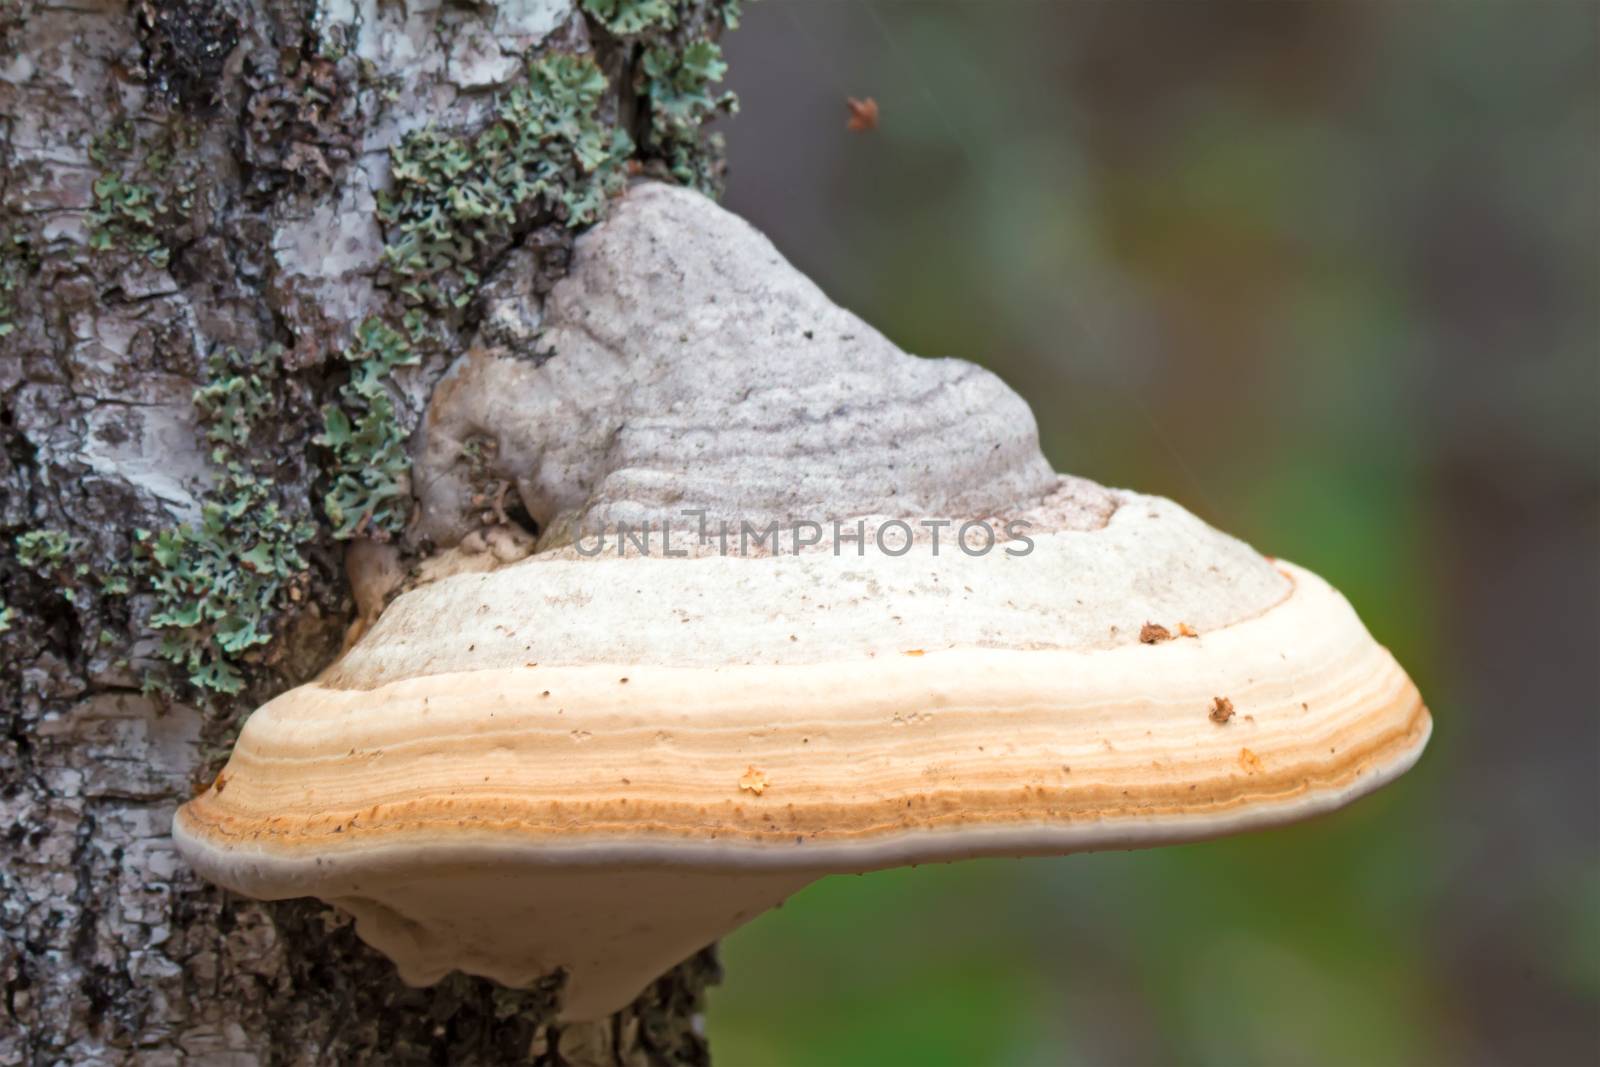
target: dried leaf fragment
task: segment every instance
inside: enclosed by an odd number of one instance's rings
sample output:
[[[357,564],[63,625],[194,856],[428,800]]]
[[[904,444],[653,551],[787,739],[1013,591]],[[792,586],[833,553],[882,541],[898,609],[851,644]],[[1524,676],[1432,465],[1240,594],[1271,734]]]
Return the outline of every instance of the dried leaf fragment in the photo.
[[[847,123],[847,129],[852,132],[867,132],[877,129],[879,121],[879,106],[874,98],[867,97],[863,99],[847,98],[847,102],[850,112],[850,117]]]
[[[1225,724],[1235,715],[1234,707],[1230,699],[1226,697],[1219,696],[1214,698],[1209,715],[1210,720],[1220,725]]]

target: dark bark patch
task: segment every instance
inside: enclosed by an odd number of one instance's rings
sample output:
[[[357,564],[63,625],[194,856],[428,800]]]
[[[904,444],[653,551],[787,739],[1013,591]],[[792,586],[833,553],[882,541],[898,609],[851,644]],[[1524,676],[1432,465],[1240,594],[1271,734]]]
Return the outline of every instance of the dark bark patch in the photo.
[[[245,80],[249,90],[243,118],[244,158],[250,169],[249,194],[268,200],[286,188],[301,192],[319,192],[326,189],[356,154],[358,110],[348,71],[328,58],[315,53],[315,44],[308,38],[299,53],[291,55],[288,72],[280,74],[255,57],[247,58]]]
[[[139,0],[136,11],[146,73],[157,87],[186,110],[200,115],[212,111],[220,100],[222,71],[240,36],[240,25],[224,5],[202,0]]]

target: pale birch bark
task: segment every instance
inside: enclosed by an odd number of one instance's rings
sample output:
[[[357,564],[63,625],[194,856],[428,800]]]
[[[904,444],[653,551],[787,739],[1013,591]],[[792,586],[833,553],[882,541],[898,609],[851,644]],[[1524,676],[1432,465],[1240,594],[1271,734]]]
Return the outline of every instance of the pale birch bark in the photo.
[[[432,124],[448,132],[481,128],[500,90],[523,75],[525,58],[562,51],[592,54],[610,79],[602,108],[621,125],[639,128],[634,80],[641,44],[617,40],[566,0],[503,0],[461,5],[427,0],[133,0],[0,1],[0,531],[0,1063],[704,1063],[697,1012],[717,966],[709,950],[662,979],[631,1008],[605,1023],[563,1029],[546,1024],[548,991],[511,991],[459,975],[430,990],[408,989],[337,913],[310,900],[268,905],[232,897],[200,883],[175,854],[167,833],[173,809],[216,769],[242,716],[259,701],[316,673],[336,654],[353,610],[338,543],[320,509],[325,480],[313,439],[345,373],[331,357],[367,315],[397,321],[403,309],[379,267],[385,237],[374,200],[389,179],[390,149],[405,132]],[[174,700],[143,695],[146,680],[173,670],[159,655],[135,533],[193,521],[217,475],[193,400],[210,356],[229,347],[254,352],[282,344],[268,417],[249,444],[285,514],[316,524],[304,571],[269,621],[274,639],[245,657],[244,691],[208,702],[181,688]],[[429,321],[437,341],[395,379],[401,422],[411,426],[448,359],[491,317],[497,329],[528,330],[541,290],[565,269],[566,226],[543,217],[519,221],[515,242],[486,265],[484,299]],[[150,220],[105,218],[104,179],[148,185],[156,197]],[[679,2],[678,32],[716,33],[722,4]],[[58,542],[18,542],[40,531]]]

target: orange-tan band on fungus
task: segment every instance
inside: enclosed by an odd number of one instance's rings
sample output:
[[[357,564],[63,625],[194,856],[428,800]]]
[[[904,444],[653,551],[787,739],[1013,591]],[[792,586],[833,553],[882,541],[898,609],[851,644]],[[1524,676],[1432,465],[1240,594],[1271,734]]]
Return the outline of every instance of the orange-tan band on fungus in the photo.
[[[613,860],[634,842],[655,861],[670,861],[675,842],[701,862],[725,848],[732,862],[812,863],[824,853],[923,835],[952,843],[923,859],[959,858],[961,832],[1040,828],[1038,851],[1060,851],[1043,829],[1075,827],[1073,847],[1094,848],[1099,823],[1109,844],[1141,843],[1128,824],[1160,824],[1163,841],[1212,836],[1248,823],[1282,822],[1337,806],[1395,777],[1417,758],[1432,725],[1418,692],[1388,652],[1374,642],[1341,596],[1315,575],[1285,564],[1295,592],[1263,615],[1195,638],[1093,651],[960,649],[842,663],[699,669],[601,666],[500,669],[405,680],[363,692],[306,686],[266,705],[249,721],[219,781],[179,812],[182,836],[212,853],[247,852],[263,860],[358,854],[390,845],[512,843],[530,848],[601,844]]]

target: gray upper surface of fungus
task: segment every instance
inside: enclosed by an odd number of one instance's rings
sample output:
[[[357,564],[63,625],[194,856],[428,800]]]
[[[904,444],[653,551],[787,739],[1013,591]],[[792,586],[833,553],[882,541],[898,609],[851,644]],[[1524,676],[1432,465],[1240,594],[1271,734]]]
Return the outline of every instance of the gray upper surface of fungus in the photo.
[[[456,545],[473,527],[469,470],[461,449],[474,437],[495,439],[495,474],[512,483],[529,515],[546,531],[542,546],[560,545],[578,532],[681,519],[686,509],[705,509],[711,523],[822,521],[857,517],[986,516],[1035,505],[1062,484],[1039,452],[1036,425],[1028,406],[991,373],[966,361],[910,357],[853,314],[835,305],[750,225],[689,189],[639,182],[614,208],[608,221],[578,240],[571,274],[555,287],[546,304],[543,335],[530,349],[478,348],[463,356],[435,391],[418,445],[414,474],[422,511],[418,533],[441,545]],[[1112,508],[1105,490],[1074,481],[1073,492],[1084,496],[1079,522],[1099,526]]]
[[[749,225],[692,190],[640,183],[575,248],[573,269],[545,301],[543,334],[524,347],[477,347],[462,357],[433,392],[414,468],[424,538],[468,551],[441,553],[423,588],[391,603],[370,634],[322,678],[325,685],[359,688],[405,677],[535,662],[662,664],[796,663],[887,654],[906,648],[1105,648],[1137,642],[1141,622],[1160,618],[1208,632],[1259,614],[1287,596],[1291,583],[1260,555],[1169,502],[1054,473],[1041,455],[1030,409],[993,374],[962,360],[913,358],[827,298]],[[510,484],[541,529],[537,555],[510,566],[530,545],[462,575],[460,560],[485,558],[482,523],[503,505],[491,483]],[[986,520],[1000,540],[993,551],[969,551],[960,539],[969,520]],[[829,529],[763,543],[745,536],[773,524],[790,534],[807,522]],[[624,532],[648,525],[658,536],[635,561]],[[911,555],[899,550],[907,533],[924,545]],[[943,547],[927,527],[943,523]]]

